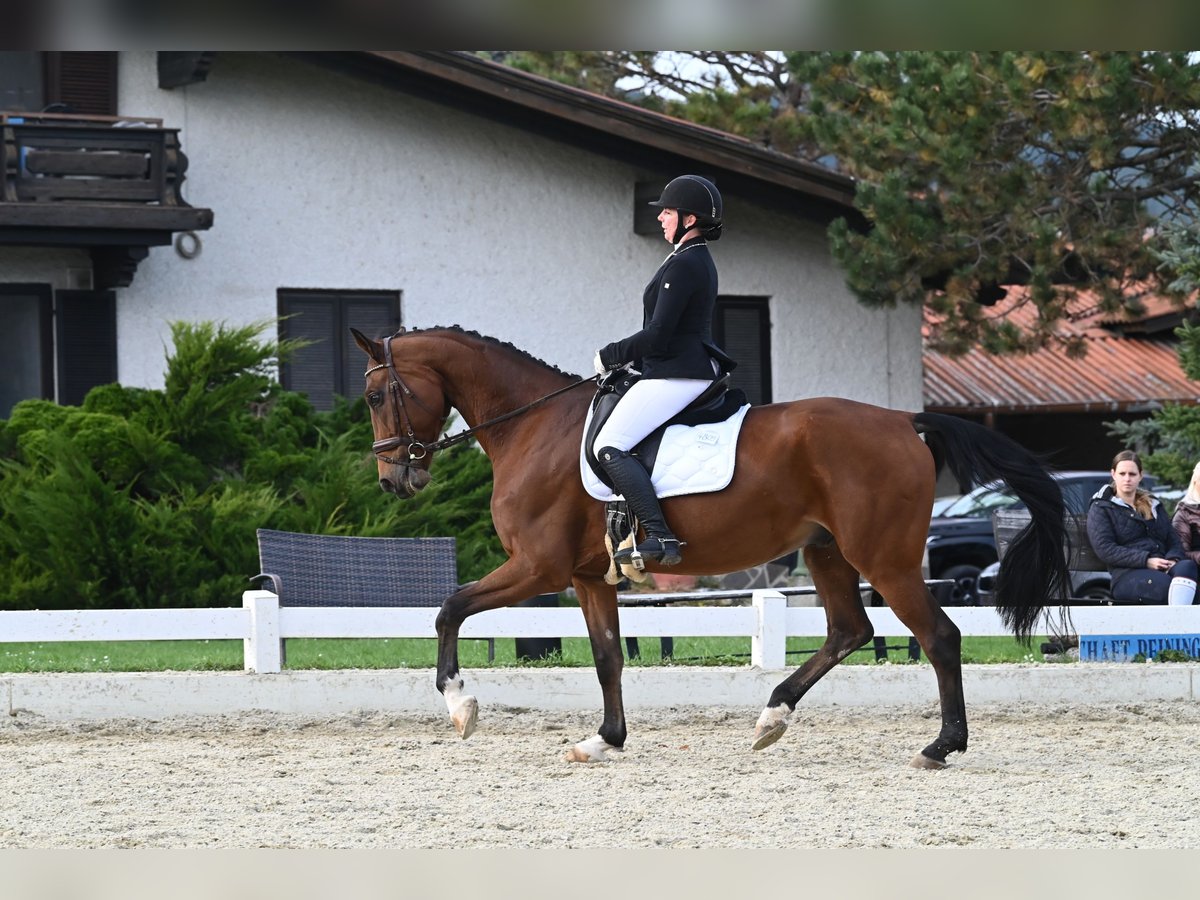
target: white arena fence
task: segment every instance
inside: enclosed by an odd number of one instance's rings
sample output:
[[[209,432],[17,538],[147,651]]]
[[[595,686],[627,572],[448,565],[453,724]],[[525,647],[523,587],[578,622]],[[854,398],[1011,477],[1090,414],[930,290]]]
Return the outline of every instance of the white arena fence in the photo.
[[[39,611],[0,611],[0,642],[213,640],[240,639],[244,644],[244,671],[264,674],[281,672],[283,640],[294,638],[425,638],[434,637],[437,608],[280,607],[278,596],[268,590],[245,591],[242,608]],[[777,590],[761,589],[744,593],[752,598],[749,606],[626,606],[619,612],[623,637],[750,637],[752,668],[785,669],[787,637],[826,635],[825,611],[819,607],[790,607],[785,596]],[[1098,607],[1073,607],[1070,612],[1074,631],[1081,635],[1200,635],[1200,606]],[[484,612],[467,620],[460,633],[463,638],[587,637],[586,626],[578,608],[514,607]],[[993,607],[953,607],[945,610],[965,636],[1010,636]],[[910,636],[891,609],[870,606],[866,611],[878,636]],[[1040,634],[1056,633],[1058,609],[1052,609],[1034,631]]]

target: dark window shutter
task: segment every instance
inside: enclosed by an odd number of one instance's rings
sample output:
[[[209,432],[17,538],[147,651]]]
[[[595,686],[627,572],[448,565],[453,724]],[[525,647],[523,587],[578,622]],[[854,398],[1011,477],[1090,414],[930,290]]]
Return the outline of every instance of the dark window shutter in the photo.
[[[64,291],[57,291],[55,298],[58,402],[64,405],[80,405],[91,387],[117,382],[117,345],[115,293],[110,291]]]
[[[281,383],[286,389],[305,393],[317,410],[333,409],[335,393],[353,399],[361,393],[366,359],[348,330],[353,326],[370,337],[382,337],[393,333],[400,327],[399,295],[395,293],[296,291],[279,291],[278,307],[281,318],[280,339],[302,339],[310,342],[281,367]]]
[[[287,389],[306,394],[314,407],[320,410],[330,410],[333,405],[333,376],[337,368],[337,343],[332,339],[336,329],[337,313],[335,300],[325,298],[305,298],[291,297],[281,309],[281,315],[289,316],[281,323],[281,338],[306,340],[310,344],[295,352],[282,368],[282,383]]]
[[[743,389],[752,404],[759,405],[772,402],[770,344],[769,304],[767,298],[736,298],[718,297],[714,325],[714,339],[738,364],[731,377],[731,385]]]
[[[48,52],[46,56],[46,103],[64,103],[72,113],[109,116],[117,115],[117,53],[105,51],[87,52]]]

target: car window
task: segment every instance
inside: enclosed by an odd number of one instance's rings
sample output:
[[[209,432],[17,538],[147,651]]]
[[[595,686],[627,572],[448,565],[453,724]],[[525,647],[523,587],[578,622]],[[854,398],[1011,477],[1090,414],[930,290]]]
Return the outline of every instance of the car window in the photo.
[[[993,510],[1011,507],[1018,502],[1016,497],[1004,491],[983,485],[973,490],[949,506],[941,513],[941,517],[971,517],[986,516]]]
[[[942,517],[975,517],[988,516],[997,509],[1024,508],[1024,504],[1003,485],[996,483],[991,483],[974,489],[944,508],[938,515]],[[1062,476],[1057,479],[1063,495],[1065,509],[1072,514],[1085,514],[1092,497],[1111,481],[1108,473],[1099,472],[1094,475],[1084,475]],[[1147,474],[1142,479],[1142,488],[1154,492],[1157,482],[1154,476]]]

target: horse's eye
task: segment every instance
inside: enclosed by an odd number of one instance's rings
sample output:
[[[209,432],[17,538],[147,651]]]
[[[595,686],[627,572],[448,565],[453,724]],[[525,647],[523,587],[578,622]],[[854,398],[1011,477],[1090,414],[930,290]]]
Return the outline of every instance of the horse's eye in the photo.
[[[382,395],[376,391],[367,392],[366,398],[368,403],[371,407],[378,407],[382,401]]]

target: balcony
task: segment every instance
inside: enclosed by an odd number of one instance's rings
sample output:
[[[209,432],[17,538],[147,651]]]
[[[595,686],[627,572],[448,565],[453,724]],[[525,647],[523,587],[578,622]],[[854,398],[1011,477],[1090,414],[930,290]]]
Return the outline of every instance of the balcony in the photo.
[[[98,288],[128,285],[138,262],[147,255],[149,247],[170,244],[175,233],[209,229],[213,220],[212,210],[193,207],[183,200],[181,190],[188,162],[180,147],[177,129],[162,127],[162,120],[0,111],[0,174],[0,244],[83,248],[91,251]]]

